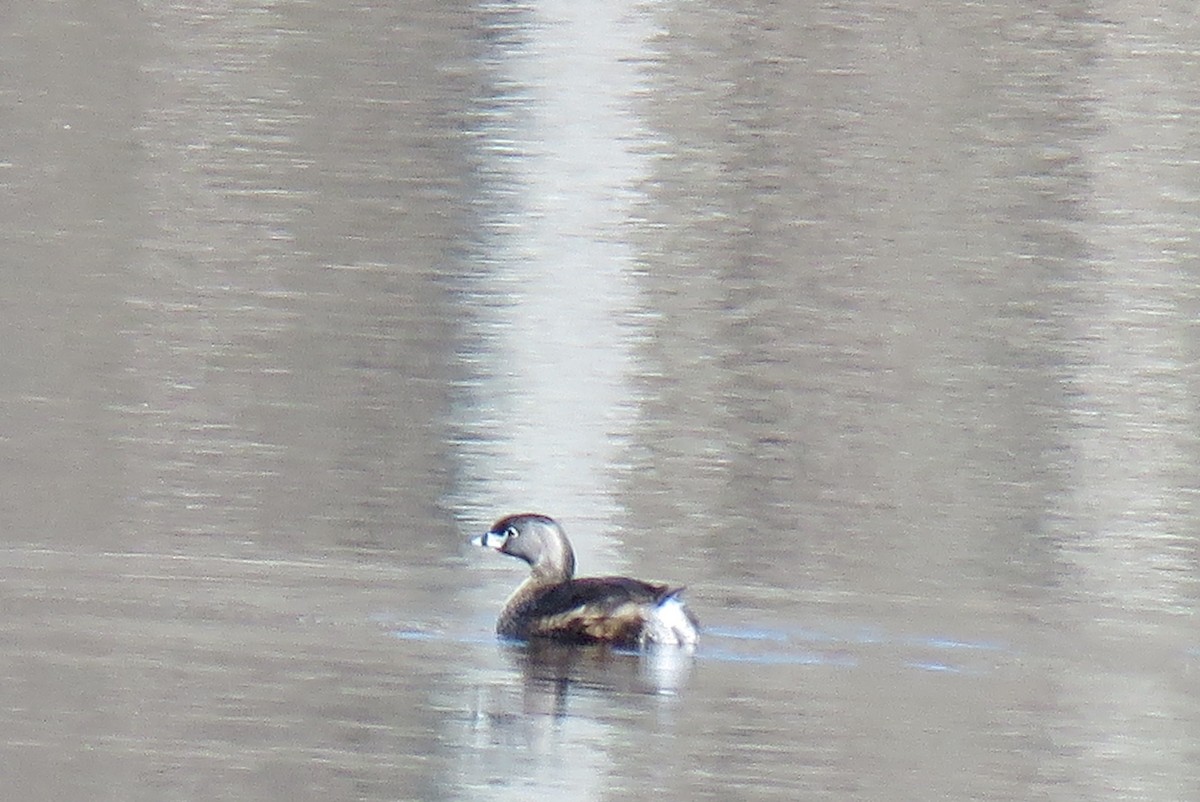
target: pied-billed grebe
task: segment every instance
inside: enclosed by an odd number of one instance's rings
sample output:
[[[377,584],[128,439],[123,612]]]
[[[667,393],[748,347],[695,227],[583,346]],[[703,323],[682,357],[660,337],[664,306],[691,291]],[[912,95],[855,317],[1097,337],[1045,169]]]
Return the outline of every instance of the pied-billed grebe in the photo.
[[[697,620],[680,598],[683,588],[645,582],[625,577],[598,577],[574,579],[575,557],[562,528],[551,518],[541,514],[520,514],[504,517],[472,542],[524,560],[531,566],[531,574],[506,601],[495,630],[503,637],[518,639],[545,638],[574,643],[607,643],[632,649],[657,644],[692,647],[697,643]]]

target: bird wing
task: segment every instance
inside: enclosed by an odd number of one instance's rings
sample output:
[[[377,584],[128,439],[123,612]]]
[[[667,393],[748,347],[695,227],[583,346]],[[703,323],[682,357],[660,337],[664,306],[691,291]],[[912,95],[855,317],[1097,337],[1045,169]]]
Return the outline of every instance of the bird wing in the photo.
[[[677,591],[666,586],[622,577],[593,577],[566,582],[549,588],[532,600],[526,611],[530,621],[529,636],[581,642],[600,641],[636,645],[645,622],[645,607],[657,604]]]

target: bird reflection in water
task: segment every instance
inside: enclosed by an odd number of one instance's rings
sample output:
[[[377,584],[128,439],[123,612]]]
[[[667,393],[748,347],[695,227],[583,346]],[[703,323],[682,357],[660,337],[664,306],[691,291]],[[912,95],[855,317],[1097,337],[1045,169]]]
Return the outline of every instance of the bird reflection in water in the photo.
[[[575,645],[537,639],[530,642],[509,642],[505,647],[508,655],[522,673],[526,692],[527,706],[532,705],[540,709],[525,711],[564,716],[572,693],[585,692],[604,692],[622,695],[675,695],[686,685],[694,658],[691,652],[675,648],[653,648],[639,651],[614,649],[605,645]]]

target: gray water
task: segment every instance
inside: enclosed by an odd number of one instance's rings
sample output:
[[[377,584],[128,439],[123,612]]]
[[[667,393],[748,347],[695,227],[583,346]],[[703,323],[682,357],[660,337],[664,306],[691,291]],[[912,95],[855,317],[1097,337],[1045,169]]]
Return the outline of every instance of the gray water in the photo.
[[[905,7],[865,3],[248,3],[53,3],[8,8],[0,61],[0,779],[9,800],[805,799],[1183,800],[1200,790],[1200,20],[1190,5],[988,3]],[[494,640],[493,619],[522,566],[465,545],[498,515],[527,509],[558,516],[575,541],[583,574],[624,573],[683,584],[706,629],[696,655],[529,648]]]

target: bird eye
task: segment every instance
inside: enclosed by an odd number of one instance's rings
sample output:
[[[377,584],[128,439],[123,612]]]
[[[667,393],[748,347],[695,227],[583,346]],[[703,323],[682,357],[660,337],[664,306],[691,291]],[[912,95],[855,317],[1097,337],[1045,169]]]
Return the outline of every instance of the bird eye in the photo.
[[[503,533],[506,539],[515,539],[519,537],[520,533],[518,529],[514,526],[510,526],[505,529]]]

